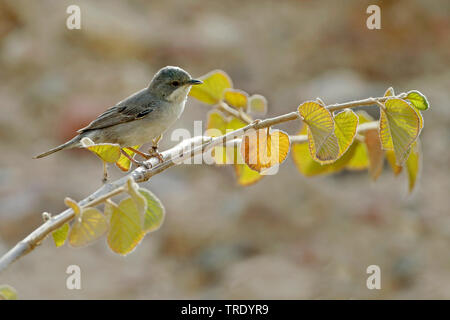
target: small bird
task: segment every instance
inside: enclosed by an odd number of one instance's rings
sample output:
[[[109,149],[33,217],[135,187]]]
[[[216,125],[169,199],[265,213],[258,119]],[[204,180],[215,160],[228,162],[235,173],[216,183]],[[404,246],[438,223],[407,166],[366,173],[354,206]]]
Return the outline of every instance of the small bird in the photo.
[[[167,66],[158,71],[150,82],[149,86],[137,92],[106,110],[87,126],[77,131],[79,134],[65,143],[33,158],[41,158],[61,150],[82,147],[81,140],[86,137],[92,140],[95,144],[110,143],[120,145],[122,153],[135,163],[140,165],[143,164],[131,158],[122,148],[128,148],[147,159],[157,156],[162,162],[162,157],[157,151],[157,144],[162,135],[180,116],[184,109],[188,94],[192,85],[199,85],[202,81],[194,79],[185,71],[179,67]],[[131,148],[136,145],[140,145],[153,141],[152,150],[147,154]]]

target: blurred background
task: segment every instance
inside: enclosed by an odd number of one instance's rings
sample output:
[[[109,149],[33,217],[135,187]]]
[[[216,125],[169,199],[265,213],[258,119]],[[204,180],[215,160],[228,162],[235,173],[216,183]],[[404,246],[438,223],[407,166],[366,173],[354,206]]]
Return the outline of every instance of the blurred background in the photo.
[[[137,249],[125,258],[111,253],[103,239],[86,248],[55,247],[51,238],[0,275],[0,284],[6,283],[16,288],[21,299],[78,299],[82,298],[121,299],[235,299],[239,298],[302,299],[349,299],[450,298],[449,144],[450,108],[450,2],[418,0],[388,1],[219,1],[197,0],[156,1],[49,1],[0,0],[0,250],[1,255],[40,224],[43,210],[56,214],[65,209],[63,197],[81,200],[101,185],[102,164],[95,156],[84,150],[65,151],[41,160],[31,160],[33,156],[65,141],[102,111],[147,85],[156,71],[166,65],[180,66],[196,77],[215,69],[224,69],[232,78],[236,88],[265,95],[269,103],[269,117],[294,110],[303,101],[320,97],[328,104],[381,95],[391,85],[397,92],[418,89],[428,97],[432,108],[424,113],[425,126],[422,134],[423,166],[418,188],[412,196],[407,196],[407,182],[404,174],[396,178],[387,166],[376,183],[371,181],[367,172],[349,172],[308,179],[298,172],[290,157],[276,176],[268,176],[250,188],[237,186],[232,167],[196,166],[179,166],[154,177],[145,185],[158,196],[166,207],[166,219],[161,229],[145,237]],[[162,150],[171,146],[170,132],[177,127],[192,130],[194,120],[205,120],[208,107],[190,98],[182,118],[169,130],[162,142]],[[82,290],[66,290],[66,267],[72,264],[80,265],[82,274]],[[368,30],[366,9],[371,3],[381,6],[381,30]],[[66,7],[75,3],[81,7],[81,30],[68,30]],[[381,267],[381,290],[368,290],[366,268],[373,263]],[[301,127],[298,122],[279,127],[293,134]],[[112,180],[124,174],[113,166],[110,170]]]

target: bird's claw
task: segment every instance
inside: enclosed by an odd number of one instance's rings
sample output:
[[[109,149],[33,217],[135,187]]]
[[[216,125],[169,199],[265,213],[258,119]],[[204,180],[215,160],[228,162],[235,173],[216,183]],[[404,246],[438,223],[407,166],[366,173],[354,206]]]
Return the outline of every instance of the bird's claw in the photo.
[[[162,154],[158,152],[157,146],[152,146],[152,148],[150,149],[148,154],[149,158],[155,157],[158,158],[158,159],[160,163],[164,162],[164,159]]]

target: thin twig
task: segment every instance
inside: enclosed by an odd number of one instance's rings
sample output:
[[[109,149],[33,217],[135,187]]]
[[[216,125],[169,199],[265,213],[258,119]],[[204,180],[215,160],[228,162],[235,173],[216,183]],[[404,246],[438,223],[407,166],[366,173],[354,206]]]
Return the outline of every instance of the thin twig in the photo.
[[[242,113],[226,105],[220,107],[227,112],[250,124],[244,127],[215,138],[207,137],[195,137],[182,142],[170,149],[162,152],[163,162],[159,164],[159,159],[152,158],[144,162],[150,165],[148,170],[142,165],[123,177],[111,183],[105,184],[96,191],[78,203],[81,207],[97,205],[109,198],[123,192],[128,179],[132,178],[135,182],[140,183],[147,181],[153,176],[160,173],[169,168],[183,163],[184,161],[193,157],[199,154],[205,153],[217,146],[223,145],[230,141],[235,140],[244,135],[247,131],[267,128],[282,123],[294,120],[300,119],[300,114],[296,111],[276,117],[251,122],[251,119],[243,117]],[[59,228],[65,223],[71,221],[75,215],[72,209],[67,209],[59,214],[54,216],[36,229],[0,258],[0,272],[4,270],[15,261],[30,252],[37,246],[50,234]],[[329,110],[334,111],[364,105],[370,105],[375,104],[379,101],[383,101],[387,98],[382,97],[380,98],[373,98],[326,106]],[[303,135],[291,137],[292,143],[302,143],[307,141],[307,137]],[[364,128],[375,127],[375,123],[360,125],[359,132]],[[197,146],[193,148],[185,148],[192,143],[197,143]]]

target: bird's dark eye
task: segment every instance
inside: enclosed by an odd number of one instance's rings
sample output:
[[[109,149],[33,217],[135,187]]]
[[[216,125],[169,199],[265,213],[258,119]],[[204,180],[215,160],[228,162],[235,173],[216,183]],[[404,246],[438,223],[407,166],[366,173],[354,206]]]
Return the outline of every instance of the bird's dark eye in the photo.
[[[175,87],[176,87],[180,85],[180,82],[178,81],[172,81],[171,85]]]

